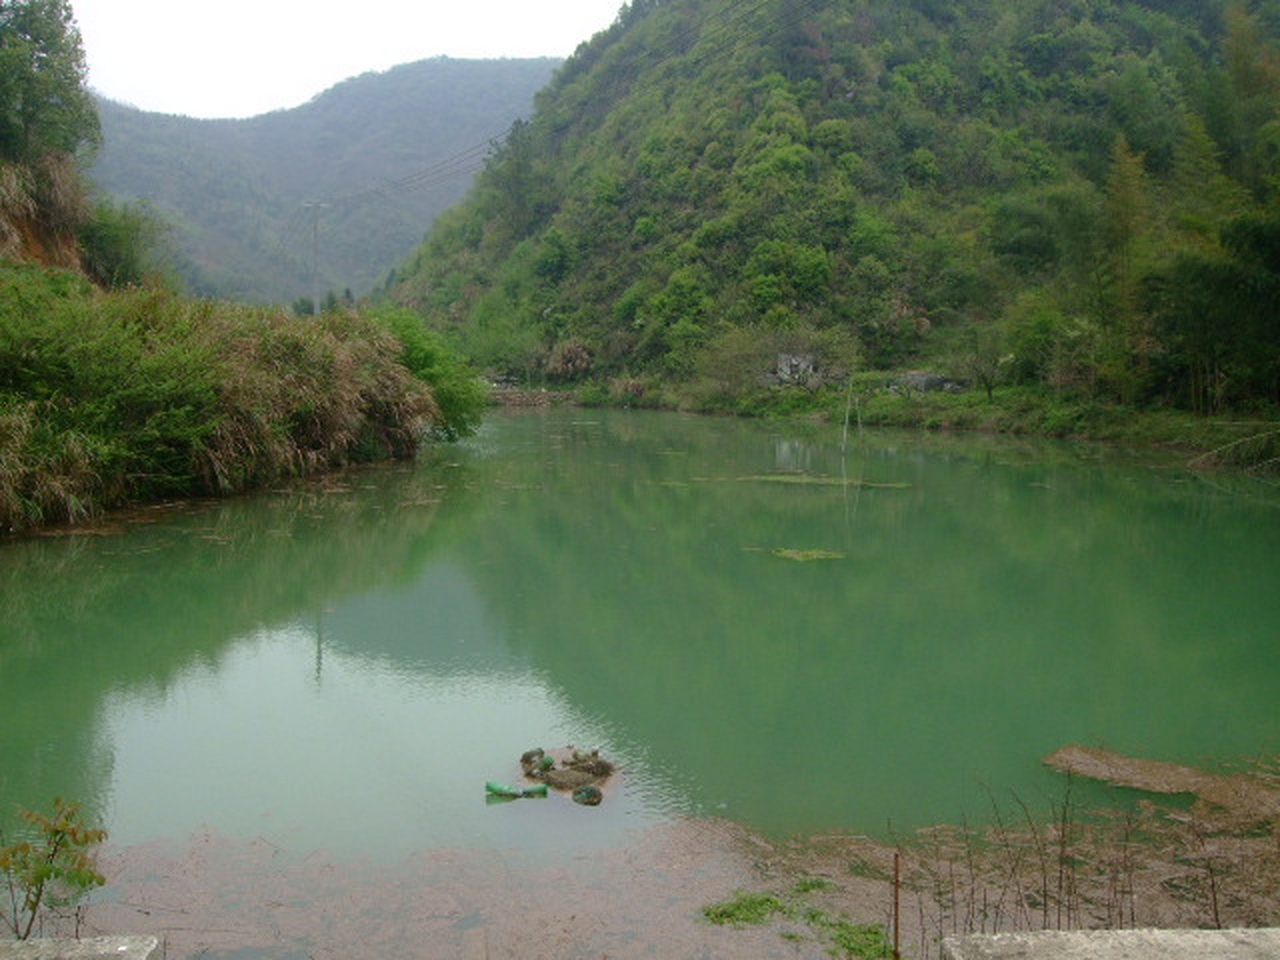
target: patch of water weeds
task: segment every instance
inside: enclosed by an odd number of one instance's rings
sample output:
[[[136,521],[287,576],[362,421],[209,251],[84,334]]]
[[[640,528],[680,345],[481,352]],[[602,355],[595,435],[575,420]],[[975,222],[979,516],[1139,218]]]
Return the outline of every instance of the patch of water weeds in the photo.
[[[833,914],[810,903],[808,895],[833,888],[832,881],[819,877],[801,877],[782,895],[756,892],[740,892],[731,900],[709,905],[703,909],[704,917],[713,924],[738,926],[761,925],[778,918],[791,922],[790,927],[779,932],[783,939],[794,941],[812,940],[823,945],[830,956],[856,960],[886,960],[893,956],[893,949],[879,925],[855,922],[843,914]]]
[[[847,555],[839,551],[833,551],[819,548],[809,549],[787,548],[774,548],[771,552],[774,557],[800,562],[809,562],[817,560],[834,560],[845,559]]]
[[[800,486],[833,487],[850,487],[866,489],[892,489],[896,490],[909,489],[912,484],[904,482],[875,482],[854,478],[796,473],[780,473],[742,476],[736,479],[741,482],[767,483]]]
[[[820,548],[797,548],[779,547],[769,548],[748,546],[743,548],[744,552],[766,552],[776,558],[799,562],[809,562],[819,560],[842,560],[847,558],[847,554],[841,551],[836,551]]]

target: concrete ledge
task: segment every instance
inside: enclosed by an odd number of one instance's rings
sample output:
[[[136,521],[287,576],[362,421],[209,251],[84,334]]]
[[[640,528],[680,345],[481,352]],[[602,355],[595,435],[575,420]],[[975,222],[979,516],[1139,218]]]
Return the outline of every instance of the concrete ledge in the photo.
[[[1280,929],[1258,928],[1225,930],[1121,930],[1061,932],[1050,931],[944,937],[942,948],[943,960],[1274,960],[1280,956]]]
[[[77,939],[35,939],[24,941],[0,942],[0,960],[160,960],[162,954],[158,939],[154,937],[129,936],[125,937],[104,937]]]

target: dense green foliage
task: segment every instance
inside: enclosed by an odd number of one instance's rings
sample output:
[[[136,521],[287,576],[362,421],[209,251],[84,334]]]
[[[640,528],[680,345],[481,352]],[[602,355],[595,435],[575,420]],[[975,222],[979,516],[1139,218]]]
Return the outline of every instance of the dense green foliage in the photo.
[[[0,0],[0,161],[30,163],[49,153],[75,154],[81,146],[95,143],[98,136],[98,117],[84,83],[87,71],[79,34],[68,0]]]
[[[28,256],[72,267],[75,262],[73,231],[90,216],[75,159],[98,144],[99,126],[92,99],[83,86],[86,68],[78,30],[67,0],[0,0],[0,257]]]
[[[430,385],[433,398],[440,414],[431,431],[437,438],[452,441],[472,433],[478,427],[488,400],[484,384],[476,375],[444,341],[441,335],[427,328],[418,315],[409,310],[384,307],[372,314],[376,320],[399,340],[402,348],[401,361],[418,379]]]
[[[164,274],[163,247],[166,231],[164,225],[142,203],[115,203],[109,200],[98,200],[91,217],[81,224],[77,232],[82,266],[91,279],[103,287],[115,289],[141,284]]]
[[[36,261],[70,267],[82,265],[94,280],[110,287],[140,282],[157,268],[151,257],[160,237],[160,224],[138,205],[119,206],[103,200],[91,205],[79,165],[100,143],[100,125],[94,101],[85,88],[86,68],[79,31],[66,0],[0,0],[0,257]]]
[[[1083,400],[1207,410],[1273,404],[1280,399],[1280,6],[1274,0],[1179,2],[1175,0],[839,0],[758,0],[635,0],[609,29],[581,47],[540,95],[531,121],[515,125],[466,202],[445,215],[402,271],[392,296],[459,336],[476,361],[506,375],[610,383],[610,391],[638,391],[637,382],[663,380],[724,406],[777,377],[778,356],[804,357],[808,387],[844,383],[850,370],[931,366],[986,387],[1020,385]]]
[[[411,252],[437,214],[462,197],[486,154],[488,141],[530,110],[534,93],[550,79],[558,59],[466,60],[435,58],[349,79],[298,107],[247,119],[206,120],[158,114],[103,100],[98,102],[104,143],[89,172],[108,195],[131,206],[140,200],[171,227],[172,263],[189,293],[254,302],[289,303],[301,296],[321,297],[330,290],[364,293],[382,284],[390,267]]]
[[[106,508],[153,498],[239,492],[277,480],[364,460],[412,455],[431,426],[444,433],[463,433],[473,421],[451,422],[434,402],[431,388],[405,366],[406,344],[379,322],[350,310],[303,319],[282,310],[183,299],[162,290],[141,287],[105,294],[72,273],[0,265],[0,530],[84,518]],[[461,375],[443,353],[425,373],[444,368],[455,379]],[[457,385],[450,379],[443,394],[452,398]]]

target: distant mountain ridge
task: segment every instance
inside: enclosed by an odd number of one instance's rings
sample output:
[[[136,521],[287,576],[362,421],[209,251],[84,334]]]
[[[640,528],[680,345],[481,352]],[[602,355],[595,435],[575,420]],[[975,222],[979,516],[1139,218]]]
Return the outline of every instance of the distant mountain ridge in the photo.
[[[349,290],[359,295],[382,284],[388,273],[419,241],[436,216],[464,195],[489,150],[489,143],[531,112],[534,94],[551,79],[560,59],[463,60],[440,57],[361,75],[336,85],[302,106],[247,119],[213,120],[151,113],[100,98],[98,105],[105,142],[89,173],[101,189],[117,200],[145,201],[171,226],[175,265],[190,293],[253,302],[285,302]]]

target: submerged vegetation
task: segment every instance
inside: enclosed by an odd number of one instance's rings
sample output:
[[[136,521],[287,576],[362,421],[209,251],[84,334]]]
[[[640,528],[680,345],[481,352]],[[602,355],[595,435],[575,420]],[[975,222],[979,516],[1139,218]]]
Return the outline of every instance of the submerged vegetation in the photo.
[[[77,168],[99,138],[76,33],[66,0],[0,1],[0,531],[78,520],[133,501],[231,494],[361,461],[412,456],[426,437],[458,438],[475,428],[485,393],[451,343],[502,377],[574,387],[590,402],[679,405],[740,413],[815,413],[860,426],[883,423],[1125,437],[1134,412],[1210,462],[1274,469],[1280,461],[1280,200],[1280,6],[1273,0],[1192,4],[1100,0],[1096,3],[770,0],[744,11],[725,0],[637,0],[558,72],[531,122],[514,126],[467,203],[453,211],[388,287],[394,305],[316,314],[183,298],[150,277],[146,247],[159,237],[144,208],[93,203]],[[894,928],[905,891],[922,958],[949,932],[1100,926],[1274,924],[1280,899],[1274,766],[1251,772],[1266,809],[1239,808],[1202,789],[1200,803],[1173,811],[1147,802],[1112,815],[1081,815],[1068,794],[1049,823],[997,810],[989,828],[937,828],[897,847],[840,846],[841,879],[892,880]],[[35,838],[0,847],[9,908],[4,925],[20,939],[102,881],[91,854],[104,835],[59,801],[52,816],[26,814]],[[702,912],[712,924],[787,923],[785,936],[820,941],[834,956],[880,958],[896,953],[880,925],[855,923],[835,903],[839,882],[807,875],[781,893],[745,893]],[[836,489],[901,487],[841,477],[779,473],[740,481]],[[848,559],[842,550],[783,546],[751,548],[797,565]],[[934,392],[889,370],[936,368],[959,390]],[[613,608],[625,591],[593,590]]]

